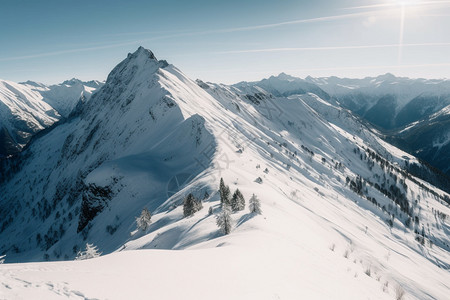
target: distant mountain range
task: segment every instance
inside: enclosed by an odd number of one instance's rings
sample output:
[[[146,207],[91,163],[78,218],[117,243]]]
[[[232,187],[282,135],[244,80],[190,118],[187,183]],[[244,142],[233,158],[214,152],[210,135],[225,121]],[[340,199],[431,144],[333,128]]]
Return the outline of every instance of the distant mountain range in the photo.
[[[22,83],[15,83],[10,81],[0,80],[0,158],[20,152],[29,141],[33,135],[46,128],[63,118],[67,117],[80,101],[87,101],[95,90],[102,86],[103,82],[93,81],[85,82],[75,79],[71,79],[60,84],[47,86],[43,84],[30,81]]]

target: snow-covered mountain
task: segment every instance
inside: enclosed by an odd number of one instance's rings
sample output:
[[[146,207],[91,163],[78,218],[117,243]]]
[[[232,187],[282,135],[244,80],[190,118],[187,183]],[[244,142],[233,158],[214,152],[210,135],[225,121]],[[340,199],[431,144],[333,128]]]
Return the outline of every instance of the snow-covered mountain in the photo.
[[[404,77],[396,77],[390,73],[376,77],[367,77],[363,79],[353,79],[333,77],[319,78],[306,77],[306,81],[317,85],[329,94],[343,106],[363,117],[372,123],[384,129],[391,129],[401,127],[429,116],[450,104],[450,80],[446,79],[412,79]]]
[[[10,81],[0,80],[0,158],[20,152],[23,148],[30,140],[32,136],[44,129],[49,127],[62,118],[68,117],[77,105],[81,105],[89,99],[93,92],[101,87],[104,83],[96,81],[83,82],[77,79],[71,79],[60,84],[47,86],[43,84],[30,81],[22,83],[15,83]]]
[[[421,119],[395,131],[391,131],[389,135],[386,138],[392,142],[401,146],[416,156],[425,160],[437,168],[441,169],[446,174],[450,176],[450,104],[439,111],[426,118]]]
[[[266,79],[256,82],[241,82],[233,85],[243,91],[251,89],[255,87],[259,87],[277,97],[286,97],[291,95],[300,94],[313,93],[326,100],[329,100],[330,96],[323,90],[315,84],[309,82],[305,80],[288,75],[284,73],[282,73],[277,76],[271,76],[270,78]]]
[[[4,80],[0,80],[0,158],[4,157],[11,154],[19,152],[27,143],[34,134],[50,126],[58,120],[60,116],[53,108],[44,101],[42,95],[27,86]]]
[[[93,93],[94,92],[103,86],[104,82],[94,80],[85,82],[75,78],[70,79],[72,80],[67,80],[60,84],[47,86],[42,84],[29,81],[21,83],[38,92],[43,96],[43,100],[55,109],[61,116],[66,117],[69,115],[80,101],[88,101]]]
[[[279,95],[256,84],[223,85],[191,80],[173,65],[155,58],[152,52],[141,47],[111,71],[104,86],[73,116],[36,139],[20,156],[3,161],[0,171],[8,174],[0,179],[0,254],[6,254],[6,262],[73,259],[86,242],[93,243],[105,254],[116,253],[87,261],[0,265],[1,291],[8,299],[17,296],[106,298],[113,299],[154,297],[160,299],[367,299],[393,299],[403,290],[409,299],[445,299],[450,290],[449,195],[406,171],[413,167],[424,172],[432,172],[414,157],[385,142],[349,111],[317,95],[309,86],[300,93],[277,89]],[[233,212],[231,234],[223,235],[216,225],[216,215],[224,214],[218,191],[221,177],[233,192],[238,188],[247,200],[245,210]],[[201,200],[203,208],[190,217],[183,217],[183,202],[189,193]],[[146,230],[136,229],[136,219],[145,207],[152,212],[152,223]],[[253,193],[261,200],[262,216],[248,212],[248,202]],[[223,285],[228,287],[217,293]]]

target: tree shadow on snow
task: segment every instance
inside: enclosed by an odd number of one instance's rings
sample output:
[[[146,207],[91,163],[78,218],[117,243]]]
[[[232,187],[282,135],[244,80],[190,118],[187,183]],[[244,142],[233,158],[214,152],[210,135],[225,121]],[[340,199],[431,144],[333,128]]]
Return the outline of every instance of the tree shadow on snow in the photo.
[[[238,227],[242,225],[244,223],[256,216],[256,214],[252,213],[248,213],[246,214],[241,216],[237,222],[236,225],[236,227]]]

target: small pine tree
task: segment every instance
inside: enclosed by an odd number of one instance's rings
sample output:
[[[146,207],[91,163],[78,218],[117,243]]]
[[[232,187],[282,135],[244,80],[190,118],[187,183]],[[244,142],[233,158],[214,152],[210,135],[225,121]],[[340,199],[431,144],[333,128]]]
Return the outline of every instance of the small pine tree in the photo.
[[[220,183],[219,191],[221,204],[231,205],[230,197],[231,193],[229,188],[228,186],[224,184],[224,182],[223,178],[221,178]]]
[[[225,234],[226,235],[230,233],[231,232],[232,222],[230,208],[228,205],[224,204],[222,207],[222,211],[217,217],[216,223],[219,228],[220,228],[221,232]]]
[[[244,197],[238,188],[236,190],[233,195],[231,201],[231,207],[233,211],[234,212],[243,210],[245,207],[245,201]]]
[[[98,257],[103,253],[101,252],[99,252],[98,248],[92,244],[87,243],[86,246],[85,251],[80,251],[78,252],[76,257],[75,260],[84,260],[93,258]]]
[[[249,209],[251,213],[260,214],[262,214],[261,205],[259,200],[255,194],[253,194],[249,201]]]
[[[142,211],[140,216],[136,218],[137,227],[143,231],[146,231],[149,226],[151,223],[151,215],[150,211],[146,208],[145,207]]]
[[[193,194],[191,193],[189,194],[188,194],[184,201],[183,209],[183,213],[185,217],[191,216],[196,212],[202,209],[203,208],[202,203],[199,199],[195,198]]]

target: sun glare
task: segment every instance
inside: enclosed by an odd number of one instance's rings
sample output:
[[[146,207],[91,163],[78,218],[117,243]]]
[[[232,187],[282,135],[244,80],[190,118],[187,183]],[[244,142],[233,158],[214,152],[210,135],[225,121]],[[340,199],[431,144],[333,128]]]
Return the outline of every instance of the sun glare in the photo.
[[[422,0],[394,0],[396,4],[400,7],[400,28],[399,37],[398,58],[398,64],[401,65],[402,60],[403,44],[403,40],[405,28],[404,29],[405,26],[406,10],[410,11],[409,7],[419,6],[421,1]]]
[[[398,5],[405,6],[411,6],[416,5],[420,3],[420,0],[395,0],[395,1]]]

